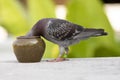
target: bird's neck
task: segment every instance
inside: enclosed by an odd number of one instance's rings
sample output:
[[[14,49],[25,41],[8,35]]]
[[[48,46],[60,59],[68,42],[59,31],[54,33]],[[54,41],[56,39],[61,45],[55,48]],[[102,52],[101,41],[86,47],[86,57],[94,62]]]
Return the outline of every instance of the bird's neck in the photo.
[[[32,26],[34,27],[24,36],[30,37],[31,36],[42,36],[42,30],[40,26],[36,25]]]
[[[30,36],[36,36],[33,34],[33,30],[31,29],[25,36],[29,37]]]
[[[32,29],[25,35],[29,37],[30,36],[43,36],[44,38],[45,29],[47,25],[48,21],[49,20],[43,19],[45,20],[41,20],[36,23],[32,28]]]

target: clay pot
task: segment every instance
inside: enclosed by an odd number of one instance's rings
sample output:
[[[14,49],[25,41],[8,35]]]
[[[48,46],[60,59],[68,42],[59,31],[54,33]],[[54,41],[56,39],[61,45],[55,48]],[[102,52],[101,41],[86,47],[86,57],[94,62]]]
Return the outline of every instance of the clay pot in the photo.
[[[44,42],[40,37],[36,36],[29,37],[21,36],[22,37],[18,37],[13,43],[13,49],[18,61],[21,62],[37,62],[41,61],[41,59],[44,53],[45,49],[45,43]]]

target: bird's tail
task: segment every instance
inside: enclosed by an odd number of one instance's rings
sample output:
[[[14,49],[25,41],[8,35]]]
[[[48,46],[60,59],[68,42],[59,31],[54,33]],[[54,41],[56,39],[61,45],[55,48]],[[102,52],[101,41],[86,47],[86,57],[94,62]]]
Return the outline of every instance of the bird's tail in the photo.
[[[104,29],[96,29],[90,28],[86,28],[84,31],[84,32],[93,37],[102,36],[107,35],[107,32],[104,31]]]
[[[79,36],[76,36],[76,38],[83,39],[83,40],[89,38],[90,37],[94,37],[107,35],[107,32],[104,31],[104,29],[97,29],[89,28],[85,28],[84,31],[79,34]]]

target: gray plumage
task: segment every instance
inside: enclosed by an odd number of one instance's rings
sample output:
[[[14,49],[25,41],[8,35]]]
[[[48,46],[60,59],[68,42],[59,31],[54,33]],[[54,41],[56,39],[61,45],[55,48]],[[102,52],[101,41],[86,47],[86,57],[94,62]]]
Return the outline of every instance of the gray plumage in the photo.
[[[94,37],[106,35],[108,34],[105,31],[104,33],[104,29],[99,29],[89,28],[85,28],[79,25],[69,22],[68,21],[54,18],[46,18],[44,19],[43,19],[37,22],[31,30],[26,36],[42,36],[46,39],[54,43],[59,45],[60,50],[60,54],[59,57],[61,57],[65,51],[67,54],[69,50],[68,47],[73,44],[77,43],[82,40],[86,39],[90,37]]]

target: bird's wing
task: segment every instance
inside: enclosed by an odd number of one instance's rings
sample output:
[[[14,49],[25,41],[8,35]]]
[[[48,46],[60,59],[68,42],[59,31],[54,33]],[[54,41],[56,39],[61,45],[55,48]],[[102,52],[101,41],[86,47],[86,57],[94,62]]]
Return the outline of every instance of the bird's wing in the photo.
[[[56,19],[54,22],[53,20],[51,24],[50,22],[49,28],[48,26],[47,31],[48,35],[57,40],[62,40],[73,39],[74,37],[75,36],[81,32],[83,31],[83,27],[80,26],[69,22],[64,20],[59,20],[57,21]]]

